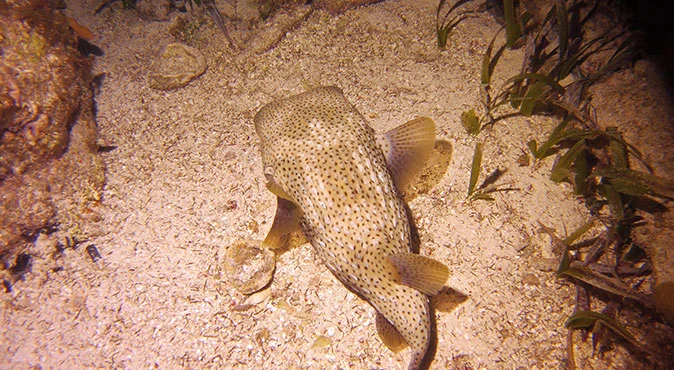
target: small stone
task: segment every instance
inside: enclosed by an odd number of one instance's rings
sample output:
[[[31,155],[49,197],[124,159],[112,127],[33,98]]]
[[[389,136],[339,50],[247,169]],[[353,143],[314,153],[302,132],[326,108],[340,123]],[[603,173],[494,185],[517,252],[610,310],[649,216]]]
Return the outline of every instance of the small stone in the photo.
[[[170,2],[165,0],[139,0],[136,4],[135,8],[141,19],[148,21],[169,21],[169,14],[171,10]]]
[[[150,69],[149,80],[149,87],[154,89],[163,90],[170,90],[186,86],[190,82],[200,76],[206,71],[207,67],[204,56],[198,49],[183,44],[173,43],[165,46],[160,53]]]
[[[262,289],[270,283],[275,269],[275,263],[276,261],[274,252],[263,246],[260,241],[246,240],[237,242],[228,248],[225,254],[224,269],[225,274],[229,282],[238,290],[244,294],[252,294]]]
[[[259,232],[259,226],[258,222],[254,220],[250,220],[246,225],[248,229],[250,232],[255,234]]]
[[[531,273],[524,273],[522,277],[522,281],[527,285],[538,286],[540,285],[540,281],[538,277],[535,274]]]
[[[517,164],[521,167],[529,166],[530,162],[530,158],[528,154],[525,153],[525,154],[520,155],[517,160]]]
[[[231,199],[227,201],[226,202],[225,209],[228,211],[232,211],[237,209],[238,205],[236,200],[232,199]]]
[[[332,343],[331,339],[325,336],[317,336],[312,346],[312,348],[317,349],[321,349],[329,347]]]

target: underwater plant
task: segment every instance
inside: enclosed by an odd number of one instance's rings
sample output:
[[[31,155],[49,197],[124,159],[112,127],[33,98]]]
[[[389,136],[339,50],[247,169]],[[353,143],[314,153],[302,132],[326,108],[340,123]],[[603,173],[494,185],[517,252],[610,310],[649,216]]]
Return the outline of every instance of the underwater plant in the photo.
[[[458,14],[454,14],[456,10],[470,0],[460,0],[450,6],[447,2],[447,0],[440,0],[437,7],[436,16],[436,29],[437,43],[438,47],[442,49],[446,47],[449,35],[459,23],[465,19],[468,13],[469,15],[473,11],[466,11]],[[442,11],[447,8],[443,14]]]
[[[484,114],[472,109],[462,112],[461,121],[467,135],[477,138],[485,128],[511,117],[544,114],[559,118],[560,122],[544,141],[529,140],[522,162],[529,164],[529,154],[536,162],[555,154],[559,157],[551,168],[550,179],[555,182],[567,181],[573,185],[575,194],[583,198],[594,218],[564,239],[559,238],[552,229],[540,223],[541,229],[551,237],[554,247],[562,256],[556,276],[572,281],[577,288],[576,309],[564,325],[570,330],[567,338],[569,367],[574,368],[572,331],[576,329],[591,330],[593,342],[602,350],[611,338],[618,337],[649,359],[654,366],[662,366],[671,360],[671,355],[660,350],[657,343],[647,342],[643,333],[636,335],[621,322],[620,315],[627,302],[636,302],[640,308],[669,318],[674,317],[672,306],[674,284],[655,286],[653,294],[642,293],[638,288],[651,272],[651,266],[643,246],[637,245],[631,236],[634,228],[644,223],[638,212],[645,196],[655,199],[674,199],[674,182],[654,175],[638,150],[625,141],[616,126],[601,130],[585,93],[589,86],[629,63],[639,54],[642,36],[637,32],[628,32],[616,27],[595,36],[588,36],[587,25],[597,12],[599,2],[586,3],[556,1],[539,24],[532,22],[533,17],[510,0],[502,2],[505,23],[492,39],[483,55],[480,76],[480,89]],[[515,189],[494,185],[500,174],[498,170],[477,187],[485,142],[477,141],[472,159],[468,193],[468,200],[493,200],[492,193]],[[493,87],[492,77],[502,55],[517,46],[524,46],[524,57],[520,72],[506,79],[501,87]],[[447,15],[437,24],[438,44],[446,42],[446,32],[441,40],[440,31],[449,30],[458,23],[459,15],[444,23]],[[590,308],[590,297],[605,297],[610,296],[601,312]],[[589,59],[600,59],[608,53],[599,67],[589,73],[581,68]],[[599,235],[581,242],[576,241],[591,229],[599,231]],[[499,37],[505,29],[505,40],[501,46],[495,47]],[[639,163],[645,171],[632,169],[632,162]],[[456,10],[457,4],[448,13]]]

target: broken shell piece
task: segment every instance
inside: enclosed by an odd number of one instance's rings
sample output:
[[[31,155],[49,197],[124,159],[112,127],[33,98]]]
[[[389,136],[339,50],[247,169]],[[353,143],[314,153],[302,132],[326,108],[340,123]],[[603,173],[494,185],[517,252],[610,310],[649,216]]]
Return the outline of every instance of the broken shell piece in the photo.
[[[262,245],[261,241],[249,240],[243,240],[235,243],[228,248],[225,254],[224,267],[224,271],[230,284],[232,285],[243,294],[251,294],[260,290],[269,284],[272,278],[275,268],[276,256],[272,251]]]
[[[237,305],[232,308],[235,311],[243,312],[248,310],[267,301],[271,296],[271,288],[267,288],[252,294],[246,297],[242,303]]]
[[[198,49],[185,45],[177,43],[172,43],[164,47],[151,67],[148,82],[150,88],[161,90],[170,90],[182,87],[184,86],[204,73],[207,67],[204,56]]]

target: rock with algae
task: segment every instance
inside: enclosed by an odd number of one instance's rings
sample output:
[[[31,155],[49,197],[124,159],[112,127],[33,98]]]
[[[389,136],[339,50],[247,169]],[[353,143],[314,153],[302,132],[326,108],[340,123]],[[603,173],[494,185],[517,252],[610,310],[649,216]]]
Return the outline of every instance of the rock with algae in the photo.
[[[229,283],[243,294],[252,294],[262,289],[270,283],[275,269],[276,258],[275,253],[264,246],[260,241],[248,240],[243,240],[235,243],[228,248],[225,254],[224,271]]]
[[[24,250],[30,237],[46,226],[57,225],[62,232],[81,240],[96,232],[95,221],[100,217],[95,210],[105,181],[105,167],[97,151],[97,133],[93,110],[91,59],[82,56],[77,49],[77,37],[62,14],[41,0],[9,0],[0,5],[0,100],[0,210],[0,262],[6,262]]]
[[[206,71],[207,67],[204,56],[198,49],[179,43],[172,43],[165,46],[160,52],[152,66],[149,76],[149,86],[154,89],[163,90],[171,90],[186,86],[190,82],[200,76]]]

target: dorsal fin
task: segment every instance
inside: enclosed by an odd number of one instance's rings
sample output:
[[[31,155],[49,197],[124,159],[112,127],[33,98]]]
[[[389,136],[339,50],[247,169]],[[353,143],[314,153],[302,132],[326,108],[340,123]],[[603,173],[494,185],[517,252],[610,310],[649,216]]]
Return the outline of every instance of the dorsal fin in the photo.
[[[408,346],[408,344],[404,338],[400,333],[381,313],[377,312],[376,315],[376,324],[377,332],[379,336],[382,341],[386,346],[388,348],[395,353],[397,353],[402,350]]]
[[[385,133],[376,135],[377,144],[381,147],[397,188],[402,189],[423,169],[425,164],[432,152],[435,141],[435,122],[430,117],[418,117]]]
[[[427,295],[432,296],[436,295],[441,291],[449,276],[449,270],[446,265],[434,259],[411,253],[401,253],[401,254],[388,255],[388,259],[396,269],[398,274],[397,278],[397,282],[415,289]]]

